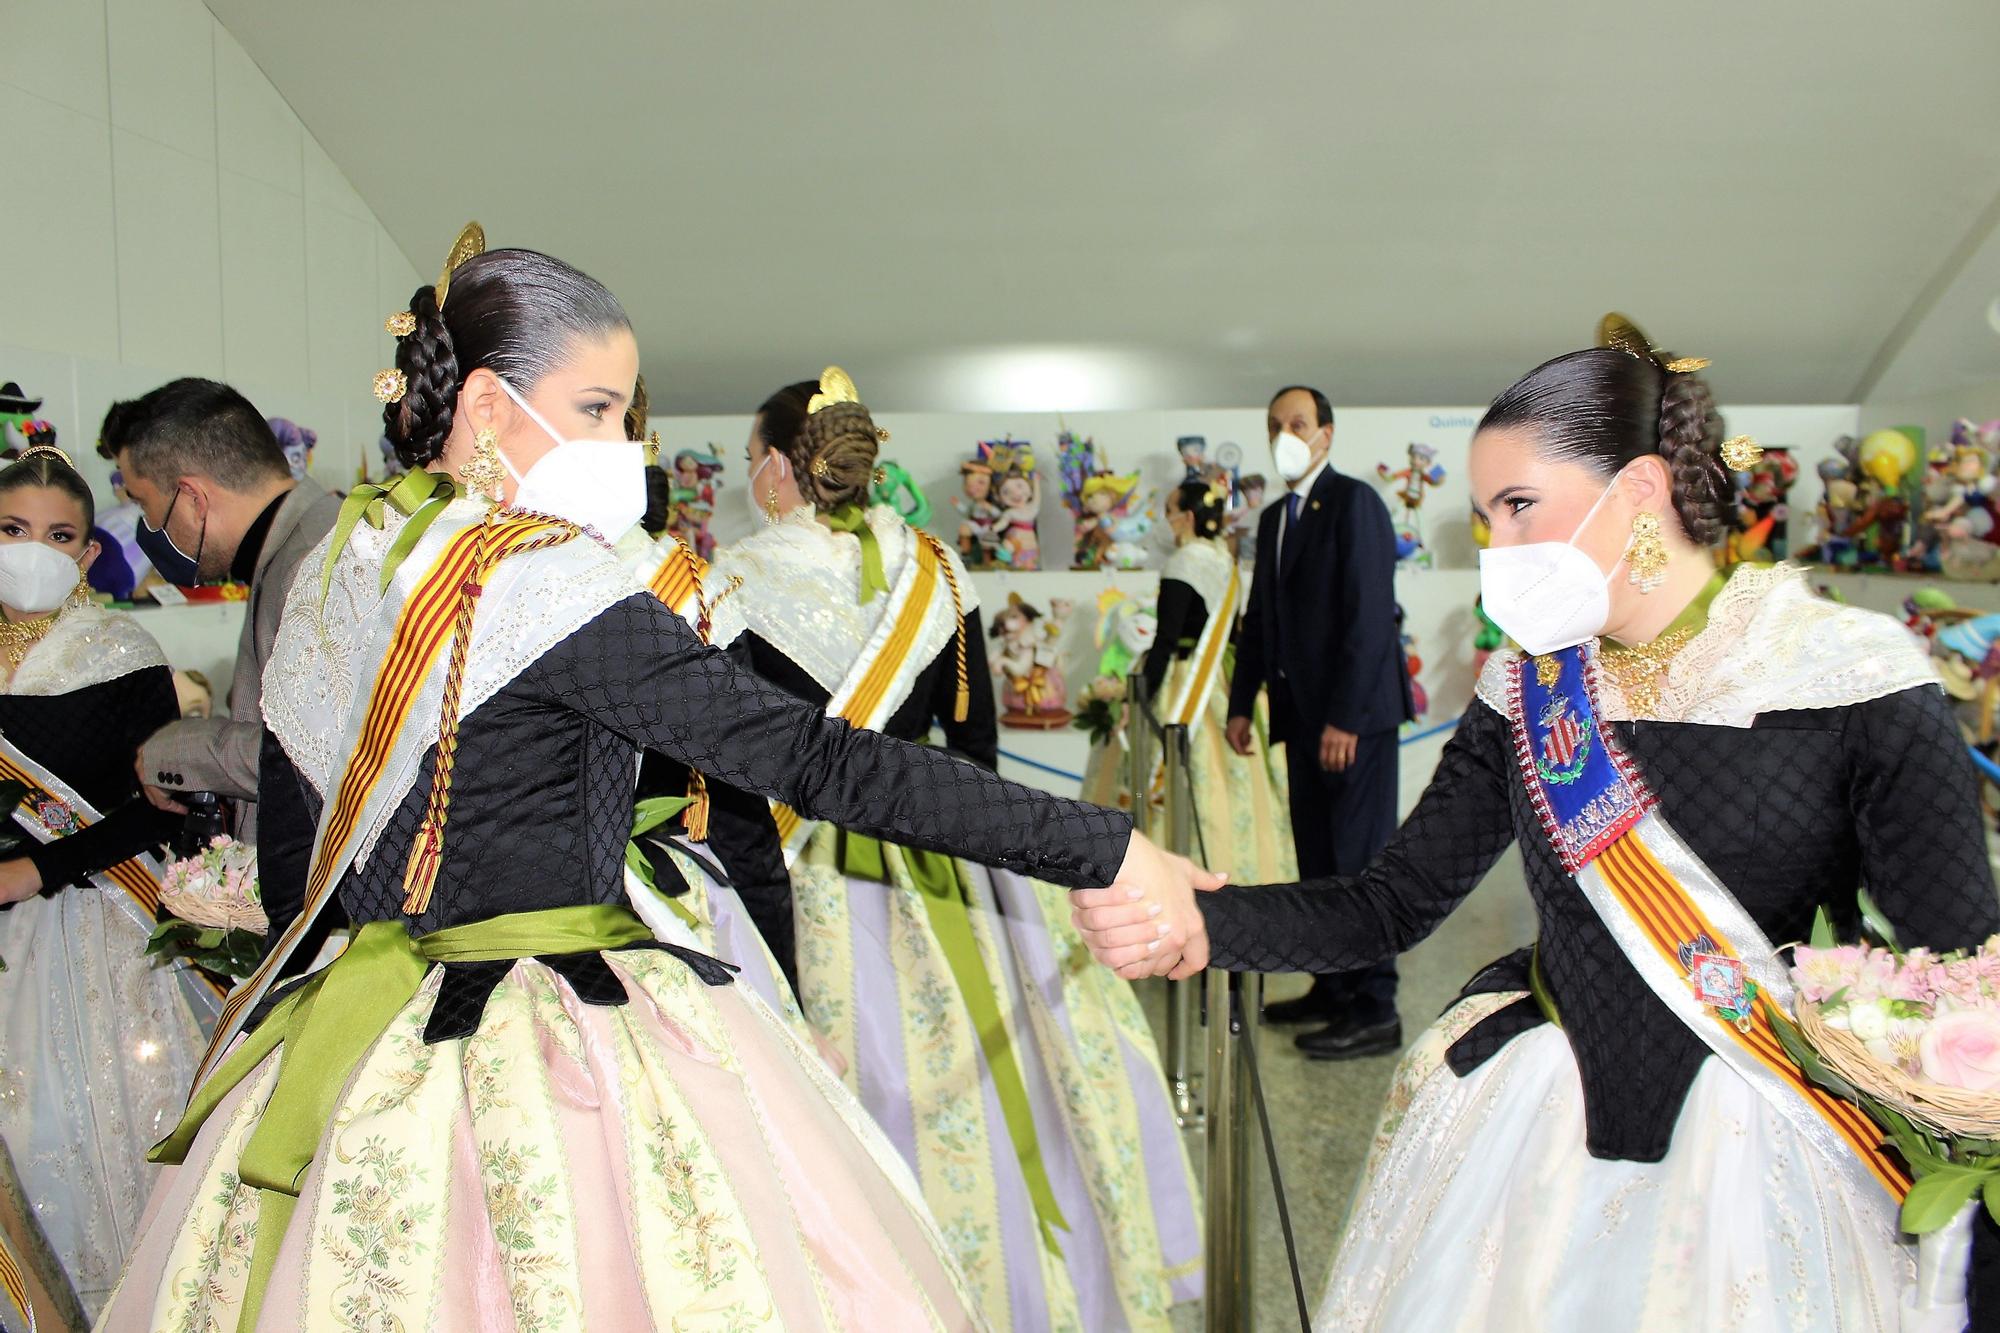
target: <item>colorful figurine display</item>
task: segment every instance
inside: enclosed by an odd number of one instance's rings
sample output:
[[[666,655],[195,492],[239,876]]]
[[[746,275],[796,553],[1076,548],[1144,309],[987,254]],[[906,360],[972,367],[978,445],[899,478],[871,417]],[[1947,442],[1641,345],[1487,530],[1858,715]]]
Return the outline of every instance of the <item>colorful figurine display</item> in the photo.
[[[974,456],[960,466],[962,494],[952,500],[960,518],[957,546],[963,563],[970,569],[1010,568],[1038,569],[1039,546],[1034,524],[1039,510],[1039,486],[1033,477],[1034,457],[1031,444],[1009,438],[978,443]],[[1025,510],[1026,532],[1024,537],[1012,531],[1016,518],[1009,510],[1016,507]],[[1018,564],[1014,556],[1025,546],[1031,563]],[[1003,498],[1004,493],[1016,497],[1018,506]]]
[[[1075,519],[1073,569],[1138,568],[1144,561],[1143,538],[1150,524],[1131,511],[1142,478],[1139,472],[1122,475],[1113,472],[1092,441],[1065,430],[1058,435],[1058,467],[1063,487],[1063,500]],[[1142,519],[1136,527],[1126,526],[1133,517]]]
[[[674,455],[668,531],[705,560],[713,557],[717,542],[709,528],[714,512],[716,492],[723,484],[720,478],[724,463],[711,444],[707,450],[682,449]]]
[[[1782,561],[1789,553],[1789,490],[1798,477],[1798,466],[1788,447],[1766,447],[1751,471],[1739,477],[1736,499],[1736,521],[1727,541],[1725,563],[1745,561]]]
[[[38,423],[33,414],[42,406],[43,398],[28,396],[17,382],[9,381],[0,385],[0,445],[11,450],[23,449],[33,442],[31,435],[35,428],[43,423]]]
[[[1052,599],[1048,617],[1016,593],[1010,593],[1004,606],[995,617],[989,636],[998,644],[992,660],[992,672],[1000,682],[1001,725],[1026,730],[1050,730],[1068,725],[1073,716],[1067,708],[1067,689],[1060,667],[1060,642],[1072,604],[1066,600]]]
[[[1423,542],[1422,509],[1427,492],[1443,484],[1447,471],[1436,461],[1437,449],[1428,443],[1412,442],[1407,446],[1405,467],[1392,470],[1387,463],[1377,464],[1378,479],[1393,486],[1392,495],[1400,510],[1397,526],[1397,559],[1427,569],[1432,563],[1432,555]]]

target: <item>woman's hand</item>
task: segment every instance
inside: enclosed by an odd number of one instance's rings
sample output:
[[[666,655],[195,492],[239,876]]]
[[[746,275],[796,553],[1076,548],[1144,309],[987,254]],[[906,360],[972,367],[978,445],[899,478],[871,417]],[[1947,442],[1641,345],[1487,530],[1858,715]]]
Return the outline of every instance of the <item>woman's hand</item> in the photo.
[[[1107,889],[1072,891],[1073,918],[1094,956],[1128,980],[1159,974],[1181,979],[1205,968],[1208,954],[1205,924],[1193,893],[1221,888],[1228,877],[1199,868],[1185,857],[1165,853],[1142,834],[1134,833],[1115,883]]]
[[[41,874],[32,860],[22,857],[0,861],[0,904],[12,904],[27,900],[40,892],[43,886]]]

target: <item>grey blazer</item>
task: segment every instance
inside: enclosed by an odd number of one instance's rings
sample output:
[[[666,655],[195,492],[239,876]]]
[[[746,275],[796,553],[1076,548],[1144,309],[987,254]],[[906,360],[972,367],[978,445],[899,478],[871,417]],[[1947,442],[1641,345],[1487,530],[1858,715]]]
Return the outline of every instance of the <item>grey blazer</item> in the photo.
[[[307,554],[333,528],[341,501],[309,478],[299,481],[283,499],[267,534],[254,571],[228,698],[229,717],[181,719],[159,730],[140,750],[140,769],[154,785],[176,791],[213,791],[238,803],[231,830],[241,839],[254,842],[259,750],[262,736],[261,689],[264,668],[273,647],[290,587]]]

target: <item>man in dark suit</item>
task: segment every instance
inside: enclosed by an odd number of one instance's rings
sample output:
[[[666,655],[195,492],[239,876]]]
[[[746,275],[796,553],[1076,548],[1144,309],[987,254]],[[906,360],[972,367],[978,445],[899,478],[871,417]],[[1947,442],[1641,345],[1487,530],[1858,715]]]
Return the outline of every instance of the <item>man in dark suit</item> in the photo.
[[[1254,571],[1230,692],[1228,740],[1239,755],[1252,752],[1251,716],[1259,689],[1268,690],[1272,740],[1286,744],[1293,836],[1302,878],[1359,874],[1397,826],[1399,726],[1414,713],[1394,599],[1395,535],[1386,505],[1369,484],[1338,472],[1327,463],[1335,426],[1330,402],[1318,390],[1296,385],[1280,391],[1270,403],[1267,425],[1285,494],[1263,512],[1259,523]],[[1326,1024],[1296,1041],[1314,1059],[1344,1059],[1394,1050],[1402,1044],[1392,961],[1361,971],[1317,978],[1306,996],[1265,1006],[1266,1022]]]

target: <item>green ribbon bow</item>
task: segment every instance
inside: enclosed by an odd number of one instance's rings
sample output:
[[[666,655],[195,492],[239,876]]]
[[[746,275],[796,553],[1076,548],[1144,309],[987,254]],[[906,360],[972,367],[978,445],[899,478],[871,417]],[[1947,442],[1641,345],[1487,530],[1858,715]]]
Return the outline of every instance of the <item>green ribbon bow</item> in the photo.
[[[898,847],[939,946],[975,1028],[992,1076],[1008,1134],[1021,1168],[1045,1248],[1058,1258],[1062,1252],[1056,1233],[1069,1230],[1044,1164],[1026,1085],[998,1002],[997,983],[988,971],[976,937],[968,901],[971,890],[959,861],[949,855],[906,847]],[[844,875],[894,887],[883,841],[843,830],[839,834],[838,861]]]
[[[695,916],[679,899],[663,894],[657,884],[655,871],[651,860],[638,840],[641,835],[661,826],[679,815],[695,802],[692,797],[649,797],[635,803],[633,828],[625,849],[625,864],[645,886],[663,899],[671,910],[690,926],[700,926]]]
[[[389,484],[365,484],[357,486],[343,502],[332,531],[332,540],[322,573],[322,601],[328,594],[336,561],[343,552],[356,525],[364,520],[379,531],[386,521],[385,504],[411,520],[392,545],[386,557],[380,577],[380,590],[386,591],[397,567],[457,493],[451,478],[445,473],[413,469]]]
[[[862,558],[862,573],[859,603],[866,606],[878,592],[887,594],[890,587],[885,574],[879,542],[866,520],[864,508],[850,501],[821,516],[823,520],[833,531],[853,533],[860,542]]]
[[[630,908],[605,904],[516,913],[411,937],[401,920],[375,921],[362,926],[338,958],[288,995],[238,1045],[196,1092],[177,1127],[148,1153],[149,1162],[182,1164],[199,1130],[225,1097],[275,1048],[284,1045],[276,1085],[238,1161],[239,1179],[260,1191],[257,1232],[239,1327],[253,1326],[300,1188],[343,1089],[355,1069],[398,1014],[413,999],[433,964],[604,951],[654,938]]]

